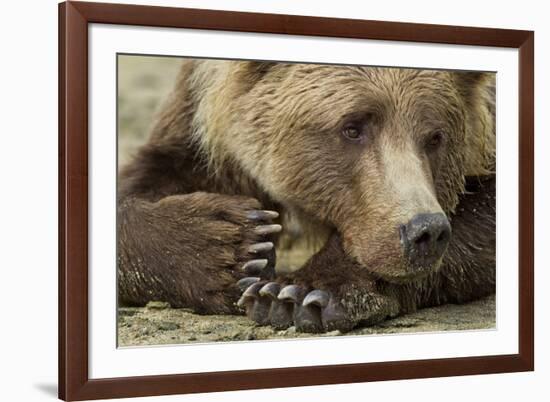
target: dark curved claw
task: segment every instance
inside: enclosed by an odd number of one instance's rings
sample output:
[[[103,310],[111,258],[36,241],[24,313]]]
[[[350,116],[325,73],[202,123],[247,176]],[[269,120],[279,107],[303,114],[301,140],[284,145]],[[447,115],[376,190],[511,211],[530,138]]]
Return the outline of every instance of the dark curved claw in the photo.
[[[243,265],[242,270],[248,275],[260,275],[263,269],[268,265],[269,261],[268,259],[256,259],[248,261]]]
[[[311,310],[301,312],[302,316],[306,317],[306,322],[301,324],[305,331],[310,332],[314,331],[319,332],[337,330],[344,332],[351,330],[356,322],[349,319],[339,301],[328,292],[323,290],[312,290],[305,298],[302,304],[304,310],[308,308]],[[315,317],[310,317],[310,315],[315,315]],[[316,319],[318,315],[319,320]]]
[[[259,242],[261,243],[256,243],[249,246],[247,251],[251,254],[255,254],[264,253],[270,251],[274,248],[274,244],[271,242]]]
[[[246,307],[252,303],[257,299],[259,298],[259,294],[258,293],[260,288],[263,287],[263,283],[256,281],[256,282],[249,286],[243,293],[237,304],[240,308]]]
[[[250,245],[247,250],[248,254],[254,255],[254,259],[244,264],[243,269],[245,269],[248,274],[262,277],[264,279],[272,279],[275,275],[275,271],[276,255],[273,242],[261,242]],[[267,261],[265,265],[263,261]]]
[[[265,283],[266,282],[260,281],[254,283],[245,290],[237,304],[240,308],[245,308],[247,316],[258,324],[261,325],[269,325],[269,314],[271,306],[271,298],[263,296],[259,294],[260,289],[264,287]]]
[[[354,322],[348,319],[343,309],[336,299],[327,291],[317,289],[308,293],[304,299],[302,305],[296,310],[295,317],[295,323],[297,331],[302,332],[307,332],[312,333],[330,331],[338,329],[344,332],[350,330],[353,326]]]
[[[264,236],[272,234],[278,233],[282,230],[282,226],[278,224],[272,224],[268,225],[262,225],[258,226],[253,229],[255,234],[260,236]]]
[[[265,285],[259,290],[259,295],[262,296],[271,298],[273,300],[271,301],[276,300],[280,290],[280,284],[279,284],[275,282],[270,282]]]
[[[247,246],[244,251],[250,257],[252,255],[253,259],[244,264],[243,269],[248,275],[262,277],[260,278],[269,280],[275,277],[276,253],[272,237],[282,230],[282,226],[278,224],[270,224],[270,219],[278,218],[278,213],[274,211],[261,210],[249,211],[249,218],[254,219],[258,225],[251,228],[253,240],[258,242]],[[245,260],[248,258],[245,255]]]
[[[291,302],[297,304],[301,303],[305,294],[305,290],[301,286],[295,285],[288,285],[283,288],[278,295],[278,299],[284,302]]]
[[[275,211],[267,210],[252,210],[247,213],[247,218],[253,220],[268,220],[275,219],[279,217],[279,213]]]
[[[326,291],[316,289],[308,293],[304,299],[302,305],[305,306],[314,305],[318,307],[323,308],[328,305],[330,296]]]
[[[255,283],[259,281],[261,279],[258,277],[247,277],[240,279],[237,283],[237,285],[241,291],[242,292],[243,292],[250,286]]]
[[[301,305],[297,306],[294,313],[294,323],[296,326],[296,331],[314,333],[330,331],[337,329],[343,331],[349,330],[353,327],[353,323],[346,319],[344,311],[338,301],[328,292],[324,290],[315,289],[308,293]]]

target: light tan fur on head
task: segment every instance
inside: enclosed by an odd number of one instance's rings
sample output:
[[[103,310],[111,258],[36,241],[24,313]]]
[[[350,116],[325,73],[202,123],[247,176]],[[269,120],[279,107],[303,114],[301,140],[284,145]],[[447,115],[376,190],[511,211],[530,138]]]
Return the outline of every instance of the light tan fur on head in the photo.
[[[212,174],[216,175],[227,166],[236,166],[272,199],[304,219],[340,230],[347,251],[368,269],[376,268],[374,273],[386,277],[405,276],[406,268],[399,242],[398,227],[419,213],[453,212],[464,189],[464,177],[486,174],[494,169],[495,140],[494,127],[494,78],[493,74],[349,66],[221,61],[196,61],[187,82],[198,98],[192,126],[194,139],[207,157]],[[359,142],[348,141],[342,133],[348,123],[366,130]],[[441,134],[441,144],[428,152],[427,144],[434,132]]]

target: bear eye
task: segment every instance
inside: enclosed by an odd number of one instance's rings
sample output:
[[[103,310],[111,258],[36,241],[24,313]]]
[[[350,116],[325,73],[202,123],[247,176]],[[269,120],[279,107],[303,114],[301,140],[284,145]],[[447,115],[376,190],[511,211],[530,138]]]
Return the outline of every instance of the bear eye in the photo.
[[[443,130],[434,130],[430,135],[426,143],[426,148],[429,150],[436,150],[440,147],[444,140],[444,134]]]
[[[352,116],[348,116],[347,121],[341,128],[341,135],[347,140],[351,142],[358,143],[364,142],[365,138],[372,133],[374,127],[376,123],[376,116],[372,113],[362,113]]]
[[[347,124],[342,130],[342,135],[346,138],[351,141],[358,141],[362,139],[363,137],[362,129],[356,124]]]
[[[354,141],[361,139],[361,130],[355,125],[348,125],[344,127],[342,131],[342,135],[348,139]]]

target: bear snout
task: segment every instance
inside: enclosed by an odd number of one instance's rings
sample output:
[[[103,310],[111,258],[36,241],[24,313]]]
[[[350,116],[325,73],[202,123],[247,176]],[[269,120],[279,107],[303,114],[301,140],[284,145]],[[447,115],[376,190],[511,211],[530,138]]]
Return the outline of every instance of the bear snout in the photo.
[[[407,224],[400,226],[400,239],[404,254],[408,262],[408,269],[411,271],[417,271],[427,269],[431,269],[435,263],[439,261],[447,248],[451,235],[451,228],[448,218],[442,213],[424,213],[415,215]]]

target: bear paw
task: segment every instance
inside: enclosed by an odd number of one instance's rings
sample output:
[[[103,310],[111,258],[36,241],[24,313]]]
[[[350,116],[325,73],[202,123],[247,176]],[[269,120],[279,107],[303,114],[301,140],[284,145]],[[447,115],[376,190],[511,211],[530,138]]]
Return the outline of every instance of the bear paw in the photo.
[[[341,298],[329,291],[318,289],[309,289],[303,286],[294,284],[282,285],[276,282],[263,281],[258,277],[247,277],[239,280],[238,285],[243,293],[237,304],[246,311],[248,317],[260,325],[269,325],[276,329],[285,329],[293,325],[298,332],[319,333],[336,330],[347,332],[357,325],[359,320],[344,307]]]

